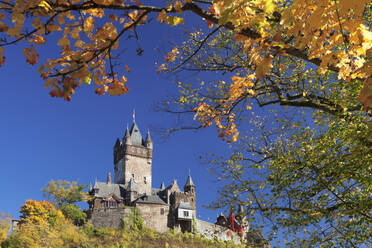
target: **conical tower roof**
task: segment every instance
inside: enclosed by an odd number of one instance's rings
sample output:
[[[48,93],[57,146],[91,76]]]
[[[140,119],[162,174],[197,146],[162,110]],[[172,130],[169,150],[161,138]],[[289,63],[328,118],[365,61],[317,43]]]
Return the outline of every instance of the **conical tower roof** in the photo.
[[[130,131],[130,135],[132,143],[132,145],[137,146],[142,146],[143,143],[142,136],[138,127],[135,121],[134,121]]]
[[[145,145],[146,144],[152,143],[151,134],[150,136],[150,132],[148,129],[147,136],[145,141]]]
[[[191,186],[195,186],[192,180],[191,175],[189,175],[187,179],[186,183],[184,187]]]
[[[124,140],[125,144],[130,145],[132,144],[130,134],[128,127],[128,126],[127,124],[126,131],[124,136]]]
[[[166,189],[165,188],[164,180],[161,184],[160,189],[162,190]]]

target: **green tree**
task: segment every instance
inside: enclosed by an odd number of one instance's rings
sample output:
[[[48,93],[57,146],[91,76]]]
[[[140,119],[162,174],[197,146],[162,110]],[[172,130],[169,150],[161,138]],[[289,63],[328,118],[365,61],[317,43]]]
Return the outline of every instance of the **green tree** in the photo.
[[[70,204],[83,201],[84,202],[89,200],[90,198],[89,194],[85,192],[86,186],[84,185],[80,185],[75,181],[71,182],[59,180],[57,181],[51,180],[46,187],[41,190],[44,192],[44,196],[48,199],[58,208],[65,204]]]
[[[370,244],[371,207],[372,203],[370,196],[372,191],[370,177],[371,173],[372,135],[368,123],[370,119],[357,99],[361,85],[357,81],[345,82],[338,79],[334,73],[318,74],[311,65],[300,60],[278,56],[272,61],[273,67],[269,75],[262,79],[257,79],[247,90],[252,89],[256,94],[242,95],[230,104],[227,113],[217,115],[225,119],[217,119],[230,125],[237,124],[241,133],[238,143],[232,145],[231,155],[226,158],[211,154],[206,160],[211,164],[210,169],[223,184],[218,199],[211,207],[221,208],[237,204],[245,206],[249,213],[249,219],[253,228],[272,227],[270,234],[274,238],[279,231],[286,236],[286,247],[313,246],[320,247],[355,247]],[[203,77],[203,71],[219,72],[226,77],[253,70],[247,57],[238,44],[233,42],[234,36],[229,32],[220,32],[213,38],[198,32],[192,34],[179,51],[179,60],[175,59],[169,70],[200,71],[199,77]],[[194,114],[193,109],[205,102],[214,109],[222,113],[227,107],[220,104],[231,95],[232,86],[221,80],[212,82],[201,79],[201,83],[178,82],[179,96],[164,101],[158,106],[160,110],[175,113]],[[170,131],[186,128],[200,128],[204,125],[190,125],[174,127]],[[222,132],[220,136],[229,140],[229,135]],[[253,110],[247,115],[246,108]],[[262,224],[262,215],[267,220]],[[229,120],[234,115],[234,121]]]
[[[65,205],[61,205],[60,209],[65,217],[72,220],[75,225],[80,226],[85,224],[87,220],[87,216],[85,212],[84,212],[77,206],[73,204],[63,204]]]

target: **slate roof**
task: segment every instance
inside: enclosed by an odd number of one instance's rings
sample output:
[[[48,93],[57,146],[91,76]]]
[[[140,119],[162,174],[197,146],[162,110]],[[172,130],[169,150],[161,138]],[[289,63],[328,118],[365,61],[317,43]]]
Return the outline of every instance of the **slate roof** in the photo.
[[[131,127],[130,134],[132,145],[137,146],[143,146],[143,143],[142,136],[138,127],[135,121]]]
[[[111,194],[115,194],[117,196],[122,198],[124,195],[125,189],[126,189],[125,185],[119,184],[109,184],[102,182],[95,182],[93,189],[98,189],[98,191],[99,192],[95,193],[95,197],[102,197],[102,198],[106,197]]]
[[[186,186],[195,186],[190,175],[189,175],[187,179],[187,181],[185,185]]]
[[[152,140],[150,135],[150,131],[148,129],[147,136],[145,141],[145,145],[146,144],[152,143]]]
[[[193,210],[193,209],[188,202],[181,202],[178,207],[178,208],[185,209]]]
[[[157,195],[152,195],[150,196],[145,194],[137,198],[134,202],[139,203],[149,204],[153,204],[168,205]]]

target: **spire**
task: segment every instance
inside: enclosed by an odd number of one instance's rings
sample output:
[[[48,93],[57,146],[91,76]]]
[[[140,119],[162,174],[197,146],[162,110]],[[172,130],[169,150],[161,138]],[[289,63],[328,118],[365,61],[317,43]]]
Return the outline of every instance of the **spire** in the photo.
[[[151,138],[149,129],[148,128],[147,136],[145,142],[145,146],[148,148],[152,149],[153,147],[153,143]]]
[[[189,169],[189,174],[185,185],[184,186],[184,192],[189,192],[194,193],[195,186],[193,182],[190,174],[190,170]]]
[[[130,145],[132,144],[130,136],[130,133],[128,127],[128,123],[126,129],[126,130],[124,138],[124,141],[126,145]]]
[[[161,183],[160,190],[164,190],[165,188],[165,186],[164,181]]]
[[[112,173],[108,172],[107,179],[107,184],[111,184],[111,174]]]
[[[93,187],[94,189],[98,188],[97,180],[97,176],[95,179],[95,182]]]
[[[189,173],[187,180],[187,181],[185,185],[185,187],[190,186],[195,186],[193,182],[190,174]]]

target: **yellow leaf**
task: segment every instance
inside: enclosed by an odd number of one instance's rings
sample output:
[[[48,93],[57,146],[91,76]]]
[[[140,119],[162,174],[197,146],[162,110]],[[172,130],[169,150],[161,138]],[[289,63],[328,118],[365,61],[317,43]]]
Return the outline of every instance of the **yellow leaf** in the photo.
[[[66,37],[64,37],[60,39],[59,40],[57,44],[61,47],[71,46],[70,45],[70,40]]]
[[[174,16],[167,16],[167,23],[172,26],[175,26],[180,24],[184,24],[184,19],[180,17]]]

